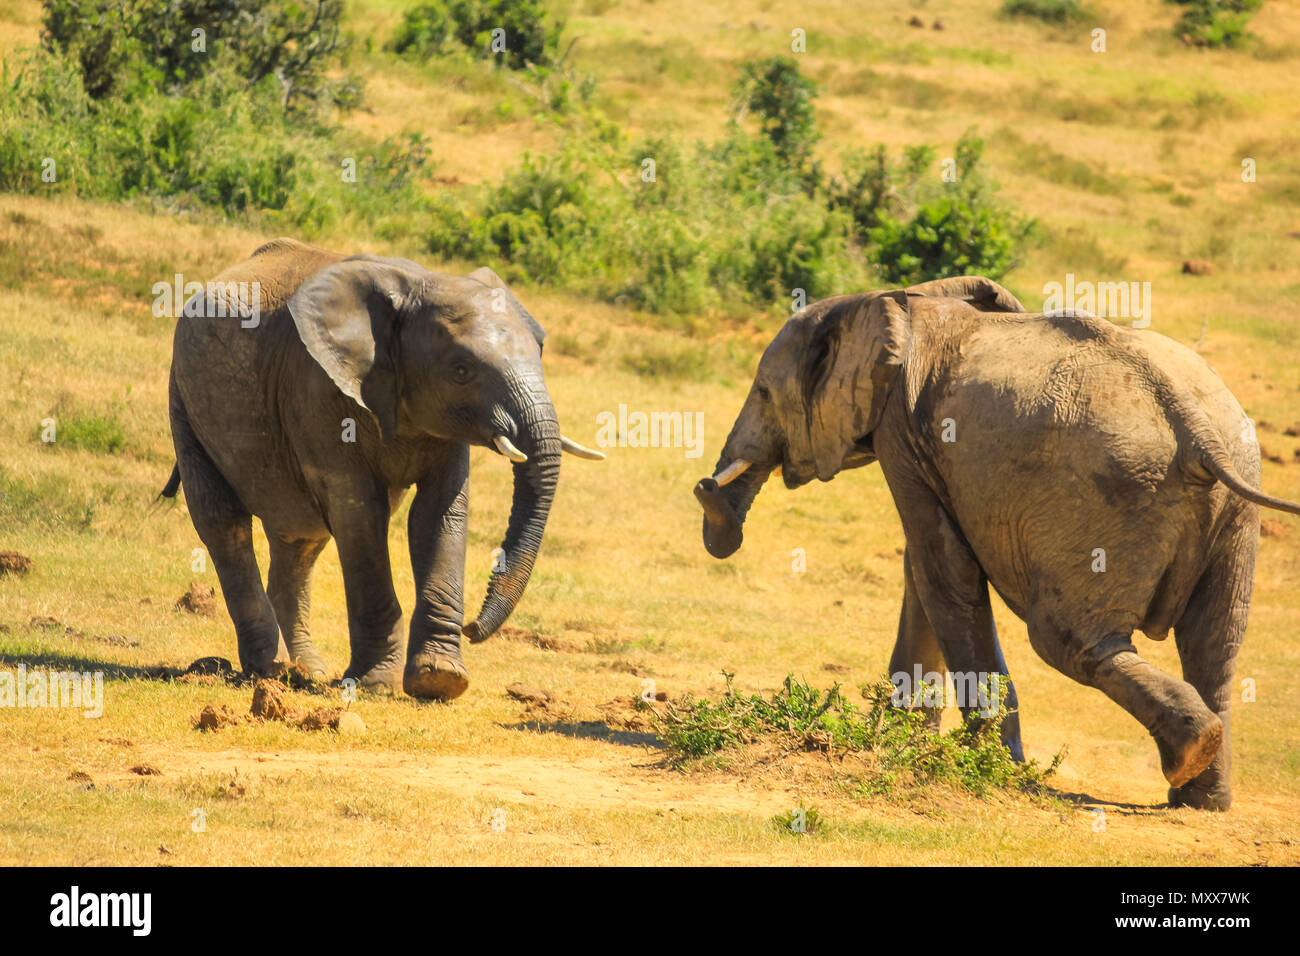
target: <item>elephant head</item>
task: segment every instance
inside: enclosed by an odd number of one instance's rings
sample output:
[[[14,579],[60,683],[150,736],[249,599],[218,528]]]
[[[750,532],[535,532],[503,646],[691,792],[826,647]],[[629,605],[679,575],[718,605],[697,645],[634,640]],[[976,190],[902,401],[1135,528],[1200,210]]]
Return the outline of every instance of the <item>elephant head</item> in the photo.
[[[698,482],[694,493],[704,509],[703,539],[706,549],[716,558],[727,558],[741,546],[743,521],[763,482],[779,468],[787,488],[797,488],[815,477],[827,482],[843,469],[865,466],[875,460],[872,436],[906,366],[911,345],[911,295],[961,299],[983,311],[1024,312],[1023,306],[1004,288],[983,277],[960,277],[929,282],[902,290],[834,297],[816,302],[788,321],[765,351],[747,399],[725,443],[714,476]]]
[[[605,457],[563,437],[543,377],[541,356],[545,333],[495,273],[484,267],[465,277],[434,273],[408,260],[356,255],[309,276],[287,303],[301,342],[336,386],[371,415],[386,447],[399,438],[428,436],[492,448],[514,463],[514,494],[501,559],[493,573],[479,617],[462,629],[473,642],[487,639],[510,615],[528,583],[555,493],[562,450],[588,459]]]

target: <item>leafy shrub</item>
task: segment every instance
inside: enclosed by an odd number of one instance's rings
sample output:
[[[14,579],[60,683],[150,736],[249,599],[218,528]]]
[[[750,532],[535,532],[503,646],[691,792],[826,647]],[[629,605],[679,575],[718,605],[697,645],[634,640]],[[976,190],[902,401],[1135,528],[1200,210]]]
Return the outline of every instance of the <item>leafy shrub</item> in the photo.
[[[1263,0],[1165,0],[1184,7],[1184,13],[1173,29],[1174,34],[1188,38],[1194,45],[1210,47],[1237,47],[1250,36],[1246,28],[1251,17],[1262,5]]]
[[[205,205],[228,213],[276,217],[309,233],[347,215],[374,224],[392,216],[417,212],[424,200],[416,187],[428,154],[420,136],[374,144],[343,142],[337,133],[317,123],[284,113],[279,82],[269,78],[239,95],[230,95],[229,76],[216,71],[195,82],[183,97],[153,93],[95,101],[83,87],[79,66],[63,56],[38,52],[12,64],[6,60],[2,81],[7,95],[0,102],[0,189],[30,193],[60,192],[113,201],[139,196],[167,197],[182,206]],[[344,182],[340,163],[345,158],[356,163],[356,183]],[[54,181],[42,178],[46,159],[54,160]]]
[[[1033,235],[1034,223],[1015,214],[996,199],[996,186],[984,176],[980,163],[984,142],[969,131],[957,142],[955,160],[957,182],[925,182],[920,174],[933,156],[932,150],[910,149],[899,167],[891,169],[879,152],[837,194],[837,201],[852,212],[869,245],[881,278],[888,282],[904,285],[959,274],[982,274],[998,280],[1017,264],[1020,245]]]
[[[763,134],[771,141],[778,157],[790,166],[800,168],[810,160],[813,146],[820,137],[817,131],[812,101],[817,95],[816,83],[802,76],[795,61],[789,57],[775,56],[766,59],[741,65],[741,77],[733,93],[743,108],[756,114],[760,119]]]
[[[458,47],[475,52],[491,52],[494,30],[504,30],[504,49],[492,54],[497,63],[515,71],[529,66],[550,67],[556,64],[559,38],[565,23],[564,19],[553,15],[543,0],[436,0],[407,10],[389,46],[395,53],[425,57],[441,54]]]
[[[1059,753],[1045,770],[1034,761],[1017,764],[1000,740],[1001,725],[1007,713],[1002,705],[997,716],[984,719],[973,713],[960,727],[942,734],[927,729],[923,712],[894,706],[894,687],[887,679],[861,688],[867,707],[858,707],[843,694],[838,684],[823,692],[788,676],[781,691],[771,696],[737,694],[733,686],[733,675],[724,673],[726,688],[723,697],[715,701],[687,697],[654,718],[672,759],[679,764],[715,757],[721,752],[762,743],[785,751],[813,750],[860,757],[863,768],[856,780],[865,792],[886,792],[901,784],[916,786],[943,783],[983,795],[993,789],[1038,788],[1064,759]]]
[[[1005,0],[1002,7],[1002,13],[1004,17],[1023,19],[1036,19],[1050,24],[1066,25],[1097,20],[1097,14],[1081,4],[1079,0]]]
[[[129,95],[162,86],[174,91],[222,68],[251,88],[270,76],[280,84],[282,104],[291,108],[299,99],[314,100],[334,91],[323,79],[343,45],[341,18],[344,0],[188,0],[184,3],[160,3],[155,0],[44,0],[41,40],[45,49],[70,56],[78,64],[86,91],[92,99]],[[351,78],[344,84],[352,89],[345,97],[353,96],[358,82]]]

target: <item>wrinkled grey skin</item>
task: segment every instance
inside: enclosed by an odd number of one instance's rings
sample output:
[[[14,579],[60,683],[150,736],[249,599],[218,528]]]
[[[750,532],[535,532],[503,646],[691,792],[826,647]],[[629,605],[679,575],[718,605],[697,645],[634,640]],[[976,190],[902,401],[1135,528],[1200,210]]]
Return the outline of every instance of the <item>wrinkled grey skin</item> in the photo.
[[[787,323],[763,355],[751,390],[719,458],[718,471],[741,458],[754,464],[725,488],[706,478],[695,491],[705,510],[704,545],[720,559],[740,547],[744,517],[765,479],[779,466],[788,489],[879,460],[899,514],[906,539],[903,606],[890,671],[1007,673],[990,610],[989,584],[1026,623],[1032,645],[1043,659],[1074,680],[1099,689],[1141,722],[1156,740],[1173,804],[1224,810],[1230,805],[1228,724],[1234,660],[1245,630],[1258,540],[1260,504],[1300,514],[1300,505],[1259,494],[1260,453],[1247,417],[1218,376],[1195,353],[1154,332],[1128,330],[1087,315],[1029,315],[1007,291],[986,279],[964,276],[897,291],[838,297],[815,303]],[[1159,641],[1173,629],[1184,679],[1167,676],[1139,657],[1130,637],[1138,630]],[[1009,715],[1002,736],[1016,758],[1022,760],[1018,715]]]
[[[344,675],[369,688],[403,689],[412,696],[449,701],[469,684],[459,645],[462,633],[476,641],[490,636],[512,611],[528,582],[557,486],[561,448],[556,414],[544,383],[541,361],[542,330],[489,269],[465,277],[435,274],[408,260],[341,256],[281,238],[217,277],[218,282],[261,282],[261,315],[255,328],[243,328],[239,318],[181,317],[176,327],[170,383],[170,417],[179,470],[192,520],[213,561],[238,638],[240,664],[249,673],[268,671],[283,640],[290,657],[319,677],[327,672],[308,630],[311,568],[330,536],[336,541],[345,585],[352,658]],[[469,445],[490,446],[502,434],[528,457],[514,467],[514,497],[502,555],[477,621],[462,627]],[[417,487],[407,523],[417,593],[404,654],[401,610],[392,582],[388,546],[389,518],[410,485]],[[269,583],[264,591],[251,539],[251,515],[260,517],[270,545]],[[355,441],[344,440],[349,421],[354,423]]]

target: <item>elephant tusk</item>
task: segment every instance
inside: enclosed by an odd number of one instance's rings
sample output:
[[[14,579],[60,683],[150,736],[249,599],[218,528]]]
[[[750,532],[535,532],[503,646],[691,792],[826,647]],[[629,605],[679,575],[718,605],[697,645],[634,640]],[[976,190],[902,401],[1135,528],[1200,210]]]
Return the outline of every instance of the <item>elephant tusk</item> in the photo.
[[[742,459],[737,459],[715,475],[713,479],[718,487],[725,486],[738,477],[743,473],[751,466],[752,462]]]
[[[562,435],[561,436],[561,447],[563,451],[580,458],[588,460],[597,461],[605,460],[606,457],[604,453],[587,448],[580,444]]]
[[[494,444],[499,452],[513,462],[518,463],[523,463],[528,460],[527,456],[511,443],[510,440],[503,435],[498,435],[493,440]]]

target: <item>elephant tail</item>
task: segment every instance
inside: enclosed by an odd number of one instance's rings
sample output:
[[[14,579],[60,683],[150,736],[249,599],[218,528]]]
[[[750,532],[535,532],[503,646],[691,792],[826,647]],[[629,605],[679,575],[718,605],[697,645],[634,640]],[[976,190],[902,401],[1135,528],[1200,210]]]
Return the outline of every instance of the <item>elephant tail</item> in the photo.
[[[1236,471],[1221,445],[1219,449],[1205,449],[1202,460],[1207,468],[1226,486],[1240,496],[1259,505],[1288,513],[1300,515],[1300,503],[1272,496],[1251,488]]]
[[[174,464],[171,474],[166,484],[157,497],[156,501],[164,498],[174,498],[176,495],[181,484],[181,478],[178,464]]]
[[[1300,516],[1300,503],[1269,495],[1250,486],[1237,470],[1223,439],[1199,403],[1190,393],[1177,387],[1164,372],[1147,363],[1147,368],[1151,369],[1158,389],[1166,400],[1166,407],[1172,411],[1170,418],[1177,428],[1181,425],[1192,452],[1191,461],[1201,466],[1211,475],[1236,494],[1258,505]]]

